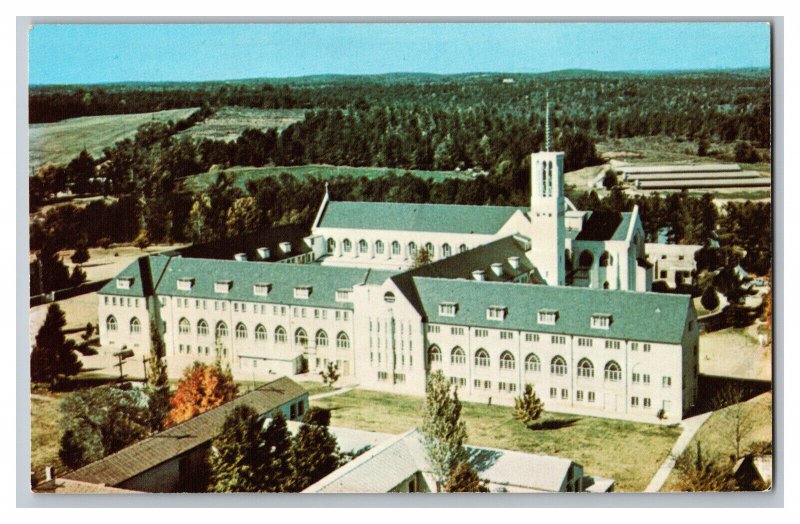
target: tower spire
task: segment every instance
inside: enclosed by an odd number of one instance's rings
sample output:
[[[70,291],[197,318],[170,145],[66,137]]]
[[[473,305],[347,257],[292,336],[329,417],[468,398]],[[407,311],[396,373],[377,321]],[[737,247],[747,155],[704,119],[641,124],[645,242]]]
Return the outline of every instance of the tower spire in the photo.
[[[549,91],[546,91],[546,118],[545,141],[545,149],[548,153],[550,150],[551,143],[550,120],[550,112]]]

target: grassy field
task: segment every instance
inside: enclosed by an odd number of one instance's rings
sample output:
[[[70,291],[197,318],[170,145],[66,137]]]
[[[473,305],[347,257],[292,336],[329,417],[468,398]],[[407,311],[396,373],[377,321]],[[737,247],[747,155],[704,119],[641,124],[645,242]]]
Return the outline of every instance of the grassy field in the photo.
[[[63,394],[46,394],[47,400],[39,398],[32,398],[30,407],[31,423],[31,458],[32,468],[39,477],[43,479],[45,466],[53,466],[57,471],[63,471],[63,467],[58,456],[58,452],[60,436],[59,423],[60,415],[58,407]]]
[[[97,116],[73,118],[46,124],[34,124],[29,126],[29,150],[30,166],[36,169],[47,164],[59,165],[66,164],[81,152],[84,148],[96,158],[101,155],[104,148],[111,146],[118,141],[135,136],[136,130],[140,125],[152,120],[156,120],[164,122],[181,120],[195,112],[197,108],[189,108],[147,113]]]
[[[469,444],[566,457],[581,463],[589,474],[611,477],[616,480],[616,491],[639,491],[643,490],[667,456],[680,431],[676,428],[590,417],[545,413],[541,422],[541,429],[530,431],[512,417],[512,408],[465,403],[462,414],[467,426]],[[420,426],[424,400],[420,398],[358,390],[319,400],[311,404],[332,409],[332,425],[374,431],[398,433]]]
[[[763,347],[758,343],[756,329],[758,328],[754,325],[746,328],[728,328],[708,333],[701,334],[699,344],[699,373],[707,375],[732,377],[744,379],[771,380],[772,374],[771,370],[772,358],[771,347]]]
[[[465,180],[471,180],[471,176],[463,173],[451,171],[426,171],[397,169],[393,168],[334,166],[326,165],[307,165],[303,166],[237,167],[224,170],[212,171],[200,174],[184,179],[184,188],[193,191],[202,191],[214,182],[218,174],[225,173],[233,178],[235,186],[244,189],[248,181],[287,173],[300,179],[307,177],[331,178],[337,176],[347,176],[375,178],[392,173],[400,176],[409,171],[416,176],[427,179],[442,180],[453,178]]]
[[[182,132],[178,135],[188,135],[195,139],[206,139],[230,141],[236,140],[246,128],[253,128],[263,130],[277,127],[278,133],[293,123],[303,120],[306,109],[261,109],[230,106],[225,106],[205,121]]]
[[[713,414],[699,430],[687,448],[687,452],[695,453],[696,443],[700,442],[704,454],[721,457],[722,459],[735,452],[734,446],[726,437],[727,433],[725,429],[728,423],[724,412],[731,408],[726,408]],[[772,394],[768,392],[748,400],[745,404],[747,416],[752,417],[755,424],[753,431],[746,435],[743,441],[743,450],[753,443],[763,441],[772,442]],[[663,486],[661,491],[676,491],[678,478],[677,474],[673,471]]]

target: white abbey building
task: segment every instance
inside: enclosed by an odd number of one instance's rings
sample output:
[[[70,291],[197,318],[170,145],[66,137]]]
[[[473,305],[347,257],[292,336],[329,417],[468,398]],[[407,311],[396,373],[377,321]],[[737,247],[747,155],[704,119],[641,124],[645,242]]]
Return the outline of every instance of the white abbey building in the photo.
[[[526,383],[532,383],[548,410],[656,422],[659,412],[672,421],[680,420],[694,403],[697,389],[698,325],[690,296],[651,293],[652,267],[646,260],[643,228],[636,207],[629,213],[600,213],[577,210],[564,196],[563,153],[533,153],[531,208],[416,204],[336,202],[325,196],[308,236],[220,258],[194,256],[191,251],[140,258],[100,291],[99,312],[102,351],[133,350],[139,359],[149,352],[149,319],[158,319],[166,343],[169,375],[177,376],[195,360],[212,362],[218,355],[240,379],[264,379],[323,369],[329,361],[337,362],[341,373],[369,389],[424,396],[427,373],[439,369],[457,386],[462,400],[512,405]],[[414,269],[415,252],[425,247],[433,262]]]

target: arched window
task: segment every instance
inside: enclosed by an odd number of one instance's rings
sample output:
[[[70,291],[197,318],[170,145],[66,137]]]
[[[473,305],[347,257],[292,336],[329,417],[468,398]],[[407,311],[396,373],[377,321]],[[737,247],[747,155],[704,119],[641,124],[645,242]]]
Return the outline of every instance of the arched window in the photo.
[[[117,322],[116,318],[112,315],[110,315],[106,320],[106,327],[107,331],[112,332],[116,332],[117,330]]]
[[[425,249],[428,253],[431,258],[433,258],[435,254],[435,249],[432,243],[429,242],[425,244]]]
[[[428,361],[431,363],[438,362],[442,362],[442,356],[440,348],[436,345],[432,345],[428,351]]]
[[[614,361],[609,361],[605,366],[604,370],[605,374],[605,379],[612,382],[620,381],[622,377],[621,369],[618,363]]]
[[[588,250],[584,250],[579,257],[579,266],[583,268],[588,268],[592,266],[594,259],[592,253]]]
[[[266,341],[267,339],[267,331],[265,327],[261,324],[258,324],[255,329],[255,339],[258,341]]]
[[[456,364],[458,365],[465,364],[466,360],[465,354],[462,348],[456,346],[451,352],[451,364]]]
[[[315,342],[317,347],[328,347],[328,337],[326,331],[319,329],[315,336]]]
[[[488,352],[484,349],[481,348],[476,351],[475,356],[475,366],[482,367],[490,367],[490,358]]]
[[[594,366],[590,360],[584,358],[579,361],[577,367],[577,375],[580,377],[590,378],[594,377]]]
[[[336,246],[336,242],[333,238],[329,238],[327,241],[327,249],[328,253],[333,253],[335,250]]]
[[[393,292],[389,291],[387,291],[384,295],[384,301],[387,303],[394,303],[396,299],[396,298]]]
[[[359,253],[364,254],[368,252],[368,244],[366,240],[362,239],[358,241],[358,249]]]
[[[468,248],[467,247],[465,244],[461,244],[459,247],[459,253],[463,253],[467,251]]]
[[[413,256],[412,257],[416,256],[417,252],[417,247],[414,241],[408,243],[408,250],[409,256]]]
[[[567,367],[566,362],[563,357],[556,355],[551,361],[551,374],[558,375],[565,375],[567,372]]]
[[[400,255],[401,253],[401,246],[399,242],[397,241],[393,241],[391,245],[392,255]]]
[[[609,289],[609,282],[607,281],[605,281],[603,285],[603,289]]]
[[[502,369],[511,370],[515,369],[515,358],[510,352],[506,351],[501,354],[500,359],[500,368]]]
[[[207,336],[209,331],[208,323],[203,319],[202,319],[198,321],[197,328],[197,332],[199,336]]]
[[[347,253],[351,252],[352,248],[352,245],[350,240],[345,238],[342,242],[343,251]]]
[[[189,334],[191,330],[190,326],[190,322],[184,317],[179,320],[179,334]]]
[[[247,339],[247,330],[246,326],[242,323],[238,323],[236,327],[235,334],[235,338],[238,339],[242,340],[243,339]]]
[[[133,334],[139,334],[141,331],[141,325],[139,320],[137,317],[133,317],[130,321],[130,333]]]
[[[295,345],[300,345],[298,346],[306,347],[308,343],[308,337],[306,331],[302,328],[298,328],[295,333],[294,337]]]
[[[384,253],[384,244],[381,240],[377,240],[375,243],[375,253],[381,255]]]
[[[441,254],[442,258],[446,258],[451,256],[451,253],[452,255],[450,244],[446,243],[442,245],[441,250]]]
[[[531,353],[526,356],[525,361],[525,371],[532,372],[540,372],[540,360],[536,354]]]
[[[228,328],[226,324],[221,321],[216,324],[215,331],[215,337],[218,339],[223,338],[228,336]]]
[[[274,335],[276,344],[277,343],[286,343],[287,341],[287,333],[285,329],[281,326],[278,326],[275,331]]]
[[[608,252],[604,251],[600,257],[599,262],[599,266],[602,267],[606,267],[611,264],[611,258]]]
[[[346,349],[350,348],[350,341],[348,336],[345,332],[340,332],[337,336],[336,344],[338,349]]]

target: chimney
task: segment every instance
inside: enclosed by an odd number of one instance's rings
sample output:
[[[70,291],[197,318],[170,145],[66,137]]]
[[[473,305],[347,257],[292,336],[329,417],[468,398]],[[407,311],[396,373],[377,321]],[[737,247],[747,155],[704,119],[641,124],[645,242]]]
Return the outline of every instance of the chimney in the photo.
[[[245,253],[237,253],[234,255],[234,259],[237,261],[247,261],[247,254]]]
[[[517,256],[513,256],[508,258],[508,261],[510,265],[513,269],[519,269],[520,267],[520,258]]]
[[[492,263],[491,266],[492,271],[497,277],[502,276],[503,272],[503,264],[501,263]]]
[[[289,242],[282,242],[278,245],[280,250],[283,254],[287,254],[291,252],[291,243]]]
[[[270,255],[270,249],[266,247],[261,247],[257,249],[257,253],[259,257],[263,260],[269,259]]]
[[[48,481],[53,481],[54,479],[54,468],[51,466],[47,466],[45,469],[45,480]]]
[[[484,281],[485,279],[485,272],[482,270],[476,270],[472,272],[473,279],[477,281]]]

